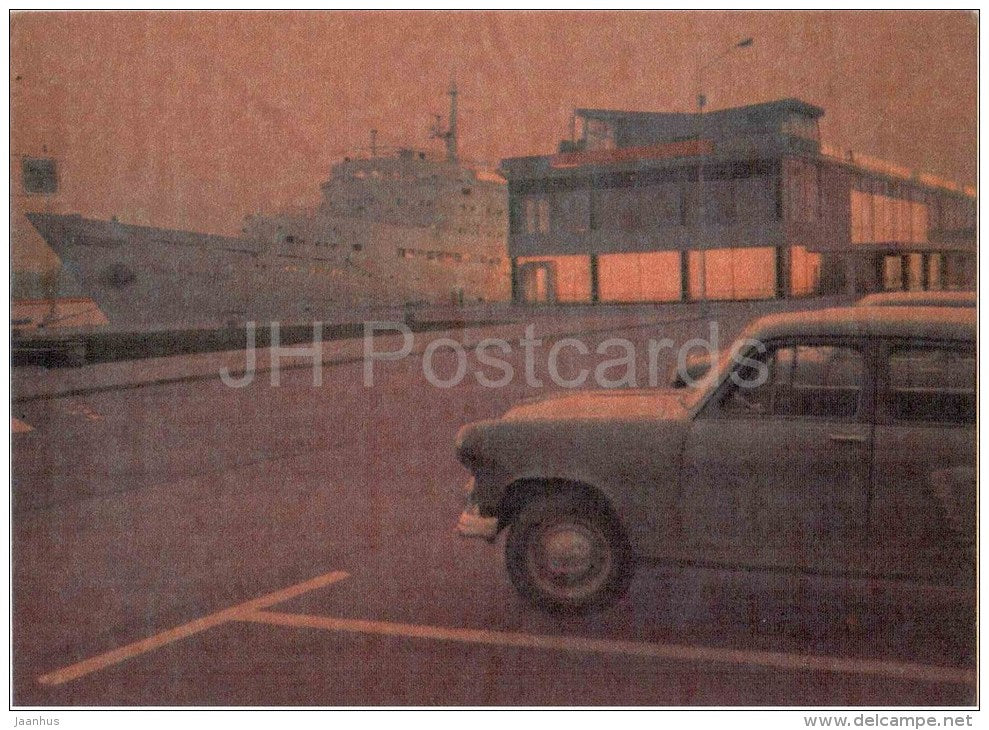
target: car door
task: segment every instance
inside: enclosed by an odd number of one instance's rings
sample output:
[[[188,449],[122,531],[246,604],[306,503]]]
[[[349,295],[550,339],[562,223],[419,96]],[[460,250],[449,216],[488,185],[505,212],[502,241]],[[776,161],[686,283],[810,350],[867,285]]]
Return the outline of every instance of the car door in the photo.
[[[684,491],[681,516],[685,544],[714,561],[769,566],[788,566],[832,570],[857,566],[865,540],[869,498],[873,400],[872,353],[863,341],[792,340],[769,343],[760,360],[765,375],[760,380],[757,367],[739,367],[712,396],[692,422],[684,453]]]
[[[885,573],[954,580],[963,564],[973,564],[975,538],[976,362],[974,343],[922,340],[901,340],[887,342],[882,352],[879,406],[877,414],[874,498],[871,510],[871,551],[877,558],[877,569]]]

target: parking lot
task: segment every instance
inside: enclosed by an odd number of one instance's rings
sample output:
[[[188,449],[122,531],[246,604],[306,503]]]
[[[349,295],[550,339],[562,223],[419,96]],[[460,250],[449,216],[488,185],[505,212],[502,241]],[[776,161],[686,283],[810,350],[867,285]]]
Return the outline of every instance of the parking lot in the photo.
[[[549,391],[516,378],[504,388],[485,388],[470,376],[454,387],[436,388],[424,378],[421,356],[376,364],[374,387],[363,386],[363,362],[351,359],[324,366],[322,386],[314,387],[309,367],[283,371],[278,388],[262,375],[244,388],[229,388],[214,376],[14,401],[14,416],[24,425],[13,437],[13,698],[16,705],[953,705],[975,703],[975,612],[952,590],[875,580],[648,565],[640,568],[627,596],[604,612],[580,616],[542,613],[519,598],[505,577],[501,539],[494,545],[460,539],[452,530],[463,506],[465,473],[451,448],[460,425],[499,414],[519,400]],[[709,334],[709,321],[671,308],[624,319],[582,335],[591,348],[608,337],[688,339]],[[715,305],[713,316],[728,339],[752,316],[777,305]],[[556,337],[581,332],[580,319],[542,323]],[[435,370],[449,373],[457,367],[450,352],[437,352]],[[561,372],[572,373],[580,356],[571,350],[561,355]],[[520,374],[526,368],[520,348],[508,358]],[[416,335],[417,346],[439,335]],[[638,371],[647,372],[644,347]]]

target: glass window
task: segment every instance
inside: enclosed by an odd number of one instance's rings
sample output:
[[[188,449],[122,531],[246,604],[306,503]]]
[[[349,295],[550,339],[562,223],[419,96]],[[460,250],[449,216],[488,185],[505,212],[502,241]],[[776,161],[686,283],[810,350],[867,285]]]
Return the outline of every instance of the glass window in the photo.
[[[590,256],[586,255],[564,255],[556,256],[519,257],[516,262],[520,269],[527,271],[531,269],[539,276],[546,277],[542,285],[550,292],[549,299],[561,302],[590,302],[591,296]],[[490,263],[497,263],[496,259]],[[545,273],[538,274],[539,270]]]
[[[740,178],[735,181],[735,217],[744,222],[752,222],[771,219],[775,216],[775,198],[771,179],[765,174],[746,178]]]
[[[668,252],[628,253],[620,254],[603,254],[599,256],[598,265],[599,297],[602,302],[633,302],[678,301],[681,297],[680,253]]]
[[[926,204],[921,201],[913,201],[910,203],[911,225],[911,242],[920,243],[925,243],[928,239],[928,208]]]
[[[751,248],[725,248],[689,251],[690,297],[695,300],[703,298],[721,300],[765,299],[774,297],[776,292],[776,249],[772,247]]]
[[[585,232],[589,230],[590,222],[590,200],[588,190],[576,190],[562,192],[555,194],[552,209],[553,220],[552,227],[554,231]]]
[[[596,229],[613,230],[629,231],[636,230],[641,224],[640,210],[642,206],[643,193],[641,188],[612,188],[599,190],[594,198],[594,206],[593,215]]]
[[[961,346],[953,348],[899,348],[891,354],[889,366],[889,388],[894,418],[898,421],[974,424],[976,408],[975,384],[976,366],[974,348]]]
[[[785,135],[798,137],[810,140],[816,142],[820,143],[820,132],[818,120],[798,113],[794,113],[787,116],[782,123],[782,133]]]
[[[30,194],[53,194],[57,192],[58,186],[58,179],[55,159],[49,158],[25,158],[22,162],[22,183],[24,192]]]
[[[883,287],[885,291],[896,291],[903,288],[902,271],[902,265],[903,263],[901,255],[888,255],[883,258]]]
[[[543,196],[530,196],[525,199],[525,209],[526,233],[549,233],[549,202],[547,198]]]
[[[932,253],[928,255],[928,289],[933,290],[938,290],[942,289],[942,255],[939,253]]]
[[[614,149],[616,145],[615,136],[615,131],[612,125],[605,121],[597,119],[585,119],[584,127],[585,137],[585,148],[588,150],[605,150]]]
[[[509,200],[509,222],[510,232],[514,234],[521,234],[526,232],[526,210],[525,199],[521,196],[512,194]]]
[[[812,252],[801,246],[790,246],[790,255],[791,294],[795,296],[809,294],[818,291],[820,282],[820,274],[822,257],[820,253]]]
[[[787,191],[790,218],[795,221],[804,222],[813,222],[818,220],[820,215],[819,174],[819,167],[812,163],[794,160],[788,164],[786,173]]]
[[[680,225],[682,219],[683,190],[681,185],[673,183],[667,183],[642,189],[642,204],[640,208],[642,226]]]
[[[737,372],[739,384],[733,383],[719,405],[723,413],[740,416],[767,415],[788,418],[807,418],[829,420],[852,420],[859,411],[865,371],[861,354],[856,349],[842,346],[797,345],[778,348],[768,354],[765,364],[769,377],[760,383],[759,369],[752,367]]]
[[[923,254],[919,253],[913,253],[906,256],[907,262],[908,284],[909,290],[916,291],[923,289]]]
[[[735,197],[734,180],[714,180],[706,182],[704,191],[706,198],[702,203],[704,210],[704,218],[706,223],[724,224],[734,219],[735,207]]]

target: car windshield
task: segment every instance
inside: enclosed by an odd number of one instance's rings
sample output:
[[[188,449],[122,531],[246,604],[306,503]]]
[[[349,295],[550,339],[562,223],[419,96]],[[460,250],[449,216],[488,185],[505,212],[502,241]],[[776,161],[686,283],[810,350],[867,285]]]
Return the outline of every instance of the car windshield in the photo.
[[[733,355],[739,348],[743,348],[743,337],[735,341],[732,346],[720,352],[716,360],[703,376],[691,386],[680,390],[679,395],[680,400],[685,409],[692,410],[706,395],[715,384],[720,381],[722,373],[731,365]]]

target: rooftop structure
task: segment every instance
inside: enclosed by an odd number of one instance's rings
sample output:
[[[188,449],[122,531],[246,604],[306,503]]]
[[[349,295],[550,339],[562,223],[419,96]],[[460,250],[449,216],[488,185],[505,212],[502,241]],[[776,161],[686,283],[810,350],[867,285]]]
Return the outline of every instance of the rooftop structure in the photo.
[[[500,170],[508,181],[510,217],[509,252],[513,262],[513,291],[515,301],[620,302],[771,298],[827,292],[972,288],[975,280],[975,191],[871,157],[833,150],[821,145],[819,123],[823,109],[795,99],[781,100],[698,114],[576,109],[570,135],[554,154],[505,159]]]

